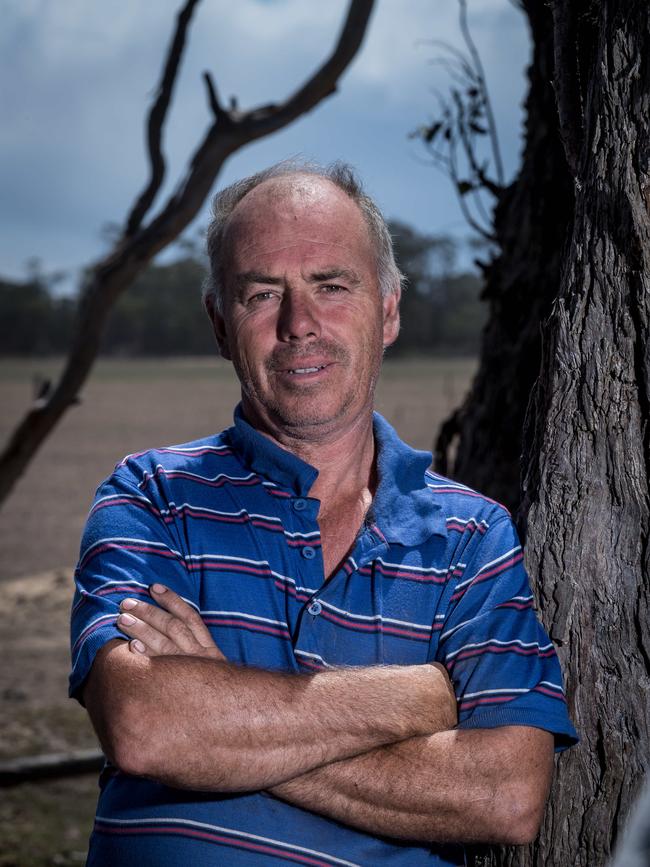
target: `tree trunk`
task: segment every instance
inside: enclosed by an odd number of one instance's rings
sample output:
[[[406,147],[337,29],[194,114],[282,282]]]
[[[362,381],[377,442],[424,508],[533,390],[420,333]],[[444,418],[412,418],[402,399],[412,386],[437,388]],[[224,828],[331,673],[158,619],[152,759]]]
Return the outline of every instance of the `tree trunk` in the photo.
[[[533,44],[533,55],[528,72],[530,87],[525,106],[527,119],[521,169],[514,183],[506,190],[495,212],[495,231],[500,248],[499,256],[487,267],[484,295],[489,305],[489,318],[482,340],[479,371],[464,405],[446,424],[436,447],[436,468],[493,497],[515,512],[519,503],[521,435],[528,400],[539,371],[541,350],[540,323],[548,316],[559,285],[562,254],[573,212],[573,185],[558,132],[557,114],[552,83],[553,57],[552,17],[546,5],[535,0],[528,0],[524,5],[529,20]],[[456,458],[450,458],[457,443]]]
[[[526,518],[527,562],[540,605],[542,617],[559,652],[568,685],[568,703],[583,742],[560,759],[540,839],[530,848],[491,853],[475,863],[525,867],[603,867],[609,858],[650,763],[650,642],[649,631],[650,523],[650,11],[646,0],[607,0],[580,10],[573,0],[556,0],[553,6],[558,111],[567,160],[575,175],[576,198],[570,245],[565,253],[558,296],[544,329],[541,371],[524,432],[524,496],[521,515]]]
[[[569,702],[583,742],[560,763],[536,860],[527,857],[509,863],[598,867],[606,862],[650,763],[650,639],[649,635],[650,525],[650,11],[647,0],[605,0],[590,10],[596,15],[596,39],[582,37],[580,65],[584,91],[584,120],[581,140],[572,142],[576,158],[576,206],[571,242],[563,268],[559,297],[545,330],[542,370],[526,428],[524,507],[528,513],[527,564],[534,578],[543,617],[559,649],[569,687]],[[574,15],[570,0],[562,0],[554,11],[557,43],[561,40],[559,13]],[[556,69],[557,77],[571,71]]]

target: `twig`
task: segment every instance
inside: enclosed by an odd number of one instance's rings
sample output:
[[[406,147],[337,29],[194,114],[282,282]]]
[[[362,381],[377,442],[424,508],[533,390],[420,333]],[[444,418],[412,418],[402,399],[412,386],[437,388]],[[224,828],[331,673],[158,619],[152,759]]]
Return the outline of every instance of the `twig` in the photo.
[[[503,187],[505,183],[505,177],[498,138],[496,123],[487,86],[485,74],[479,53],[473,40],[469,28],[467,14],[467,0],[459,0],[459,21],[462,34],[473,61],[475,69],[478,75],[481,89],[484,96],[486,113],[498,184]]]

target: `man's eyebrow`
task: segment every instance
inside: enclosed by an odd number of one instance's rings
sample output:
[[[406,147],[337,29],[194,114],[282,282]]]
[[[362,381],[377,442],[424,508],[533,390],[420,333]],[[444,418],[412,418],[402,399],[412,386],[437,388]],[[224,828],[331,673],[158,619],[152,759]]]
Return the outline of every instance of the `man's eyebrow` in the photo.
[[[275,277],[260,271],[251,270],[235,275],[235,281],[238,287],[243,288],[251,284],[258,284],[277,285],[282,283],[283,281],[281,277]]]
[[[308,277],[309,282],[318,283],[328,282],[332,280],[341,279],[353,285],[360,285],[361,279],[355,271],[349,269],[337,267],[332,267],[310,273]],[[236,275],[235,280],[236,285],[241,289],[253,284],[274,285],[279,285],[283,283],[283,278],[278,276],[273,276],[264,272],[254,270],[250,270]]]
[[[320,283],[338,279],[342,279],[349,284],[358,285],[362,282],[357,273],[351,270],[343,268],[333,267],[322,271],[312,272],[309,276],[310,282],[316,282]]]

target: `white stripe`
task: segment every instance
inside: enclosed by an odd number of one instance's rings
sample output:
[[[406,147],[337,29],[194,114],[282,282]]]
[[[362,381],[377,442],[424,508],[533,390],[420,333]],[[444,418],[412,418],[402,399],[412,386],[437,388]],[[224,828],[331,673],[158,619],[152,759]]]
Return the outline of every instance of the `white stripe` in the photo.
[[[564,694],[564,690],[562,686],[548,681],[540,681],[540,685],[544,685],[552,688],[557,690],[563,694]]]
[[[285,530],[284,533],[285,537],[294,538],[310,539],[316,537],[317,539],[320,535],[320,531],[314,531],[307,533],[289,532]]]
[[[387,568],[407,571],[419,574],[430,574],[443,575],[447,574],[448,569],[442,569],[434,567],[420,567],[403,564],[391,563],[385,561],[381,558],[377,558],[377,561]]]
[[[305,657],[319,662],[325,667],[331,668],[332,666],[325,661],[320,655],[295,648],[294,651],[294,655],[299,656]]]
[[[439,484],[430,483],[426,483],[429,488],[434,490],[444,488],[450,488],[454,490],[463,491],[468,491],[472,493],[476,493],[472,489],[466,486],[456,483],[449,481],[445,482],[441,481]]]
[[[309,588],[301,585],[297,585],[294,579],[290,577],[279,574],[281,573],[272,572],[273,577],[287,584],[293,585],[296,593],[303,593],[311,596],[317,592],[318,588]]]
[[[454,521],[467,525],[472,523],[478,526],[482,525],[489,529],[489,525],[487,521],[483,519],[479,520],[479,519],[473,516],[468,518],[462,518],[458,516],[450,516],[446,518],[447,523]]]
[[[143,486],[148,480],[158,474],[167,475],[173,473],[181,473],[186,477],[202,481],[215,482],[224,479],[231,481],[245,481],[257,477],[254,472],[242,477],[232,476],[225,474],[218,474],[213,477],[204,476],[180,469],[168,468],[163,467],[161,464],[157,464],[152,473],[146,472],[143,479],[137,487]]]
[[[77,661],[86,642],[90,637],[91,627],[92,627],[103,621],[116,620],[119,613],[117,610],[114,614],[103,615],[95,619],[82,630],[80,634],[86,633],[80,642],[78,637],[75,642],[79,640],[79,643],[73,658],[72,663],[73,669],[76,665]]]
[[[207,445],[189,446],[182,446],[182,445],[162,447],[157,449],[153,449],[152,451],[179,453],[182,454],[186,452],[196,452],[208,450],[209,451],[219,453],[222,451],[226,450],[230,451],[230,447],[226,445],[220,446],[212,446],[205,444]]]
[[[169,552],[182,559],[185,557],[178,551],[171,548],[166,544],[146,539],[121,537],[106,537],[96,541],[84,551],[80,557],[80,562],[94,549],[102,545],[110,543],[120,544],[135,543],[141,544],[150,547],[156,547]]]
[[[255,518],[279,524],[281,527],[281,521],[277,518],[271,516],[261,515],[250,513],[245,509],[235,512],[222,511],[208,508],[204,506],[185,502],[179,505],[172,501],[169,503],[170,509],[160,509],[160,515],[172,514],[175,511],[179,511],[183,509],[190,509],[209,514],[226,517],[236,518],[245,516],[251,519]]]
[[[92,628],[95,625],[102,621],[107,620],[116,619],[119,613],[120,612],[116,610],[114,613],[101,615],[94,620],[87,624],[82,631],[83,634]]]
[[[201,611],[200,613],[202,617],[215,616],[234,616],[253,621],[257,621],[269,624],[283,627],[288,629],[288,624],[283,621],[270,619],[264,617],[236,611],[218,610],[210,610],[208,611]]]
[[[108,580],[102,583],[91,593],[86,591],[87,595],[91,597],[95,595],[101,590],[114,585],[131,585],[143,588],[148,590],[150,585],[137,581],[134,579],[128,579],[124,580]]]
[[[371,616],[352,613],[339,608],[319,598],[319,601],[323,607],[353,620],[384,623],[413,628],[422,629],[431,632],[431,625],[408,622],[396,619],[383,617],[381,614]]]
[[[201,561],[206,559],[215,560],[221,562],[254,566],[267,567],[270,571],[270,564],[265,560],[254,560],[246,558],[240,558],[227,555],[208,554],[194,555],[187,555],[186,559],[190,561]]]
[[[469,643],[454,651],[446,655],[446,659],[450,659],[465,650],[494,645],[503,646],[511,646],[516,645],[523,648],[531,648],[535,647],[541,651],[551,648],[552,644],[542,647],[539,646],[538,642],[531,642],[527,643],[516,639],[506,641],[495,639],[490,639],[482,642]]]
[[[508,559],[508,558],[521,551],[521,546],[517,546],[499,557],[483,565],[472,577],[467,579],[464,581],[457,584],[454,590],[455,593],[473,581],[483,573],[491,568]]]
[[[200,829],[231,834],[235,836],[263,843],[274,844],[290,850],[328,859],[335,864],[343,865],[343,867],[361,867],[361,865],[337,858],[324,852],[290,844],[280,840],[252,834],[236,829],[190,820],[173,817],[159,817],[143,819],[113,819],[97,815],[97,820],[109,824],[118,826],[127,825],[144,825],[170,823]]]
[[[516,693],[520,694],[525,693],[529,693],[531,689],[525,688],[514,688],[510,689],[504,688],[499,689],[491,689],[479,691],[471,693],[466,693],[459,697],[461,701],[472,698],[484,695],[511,693]]]

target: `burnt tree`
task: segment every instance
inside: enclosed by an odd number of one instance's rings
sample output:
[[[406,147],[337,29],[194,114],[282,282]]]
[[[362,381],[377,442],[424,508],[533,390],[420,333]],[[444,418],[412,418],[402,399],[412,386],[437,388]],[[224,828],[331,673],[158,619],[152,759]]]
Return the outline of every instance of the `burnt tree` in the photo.
[[[547,63],[552,49],[553,111],[544,116],[546,143],[539,153],[538,171],[546,171],[545,152],[556,167],[545,180],[550,189],[567,189],[564,207],[546,212],[544,227],[534,223],[540,201],[532,195],[517,218],[517,201],[526,201],[524,171],[498,208],[497,224],[522,227],[523,241],[504,246],[488,277],[492,316],[474,389],[477,411],[468,402],[460,415],[460,452],[453,471],[499,495],[499,488],[488,481],[506,470],[515,489],[518,438],[522,444],[522,490],[519,520],[527,540],[526,560],[546,627],[558,649],[568,687],[568,703],[583,742],[560,759],[541,835],[532,847],[483,854],[475,863],[545,867],[602,867],[607,864],[650,763],[650,640],[649,631],[650,549],[650,8],[645,0],[554,0],[548,5],[526,3],[539,54],[539,33],[543,34]],[[517,315],[532,333],[541,326],[542,343],[522,343],[507,366],[494,335],[506,337]],[[515,296],[515,311],[504,303],[519,273],[531,292],[528,315],[523,296]],[[521,377],[537,377],[523,429],[517,416],[528,402]],[[539,122],[529,98],[526,160]],[[543,241],[555,237],[545,268],[537,255]],[[510,389],[522,403],[514,412],[510,404]],[[501,497],[512,503],[521,499],[516,493]],[[485,446],[483,425],[493,432]],[[508,419],[514,430],[500,435]],[[527,267],[527,243],[533,248]]]

